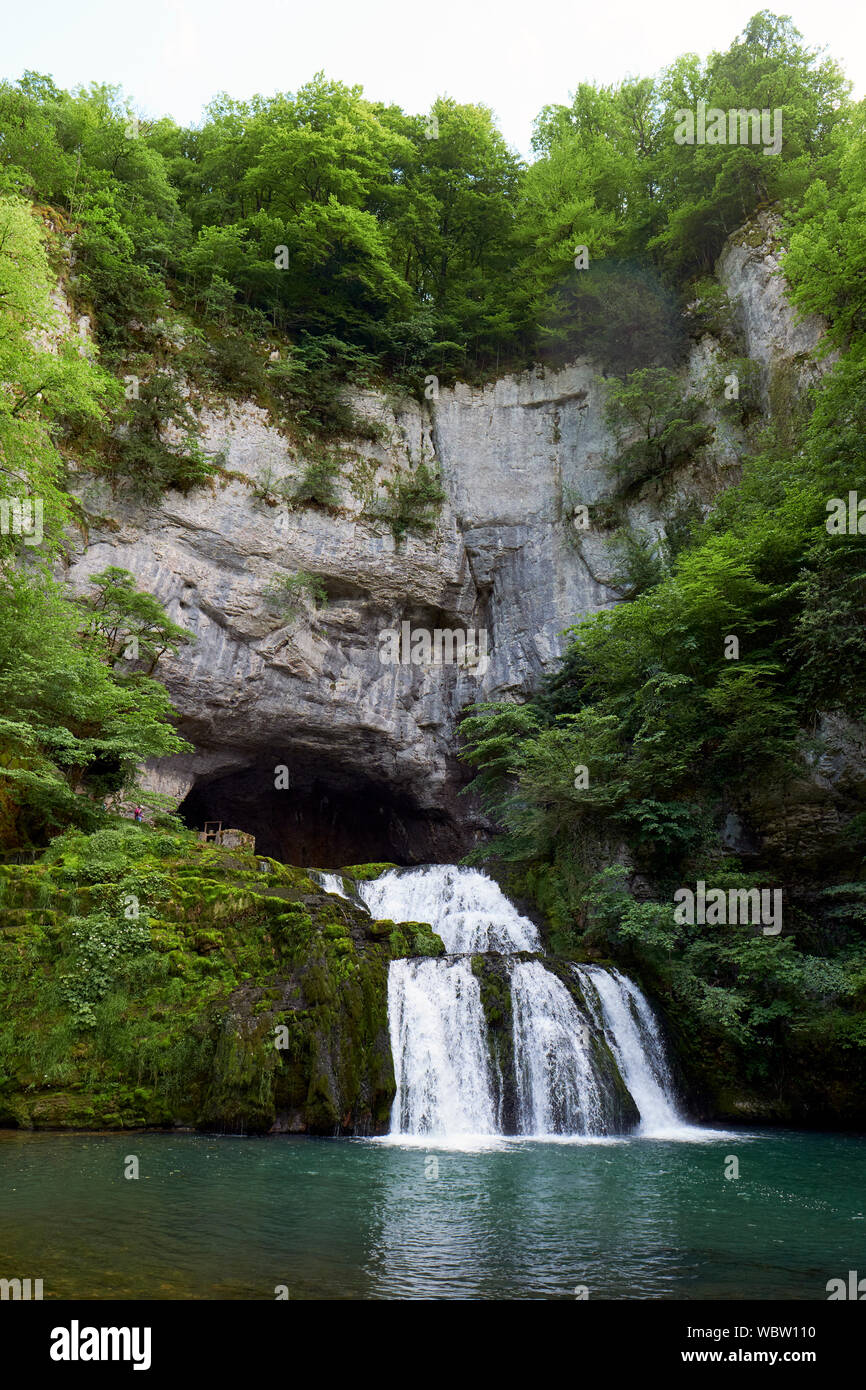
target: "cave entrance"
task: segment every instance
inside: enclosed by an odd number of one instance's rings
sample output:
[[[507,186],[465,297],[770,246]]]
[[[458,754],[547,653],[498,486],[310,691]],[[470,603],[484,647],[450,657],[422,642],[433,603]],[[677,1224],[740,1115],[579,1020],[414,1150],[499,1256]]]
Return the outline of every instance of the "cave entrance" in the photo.
[[[318,762],[316,766],[291,767],[288,787],[276,787],[275,769],[284,764],[285,752],[247,767],[199,779],[179,806],[178,813],[188,827],[201,831],[211,821],[255,835],[257,852],[285,863],[332,870],[351,864],[388,861],[403,865],[434,862],[451,862],[466,853],[466,836],[458,818],[420,808],[412,797],[358,774],[351,775]]]

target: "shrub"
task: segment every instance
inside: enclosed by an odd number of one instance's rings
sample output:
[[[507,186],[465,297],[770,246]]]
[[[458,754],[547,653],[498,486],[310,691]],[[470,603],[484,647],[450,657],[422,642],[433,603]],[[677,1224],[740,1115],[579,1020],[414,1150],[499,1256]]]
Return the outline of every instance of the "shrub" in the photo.
[[[696,396],[684,396],[681,382],[674,371],[657,366],[632,372],[624,381],[609,383],[604,412],[605,422],[617,441],[616,453],[607,462],[626,490],[669,471],[679,463],[689,458],[712,438],[712,428],[698,419],[703,404]]]
[[[340,456],[331,450],[314,454],[307,464],[304,472],[293,494],[293,501],[301,504],[317,506],[327,510],[339,509],[340,499],[337,489],[337,480],[340,475]]]
[[[427,464],[421,463],[412,475],[400,474],[392,484],[386,484],[389,494],[387,501],[380,500],[369,509],[370,513],[387,521],[399,546],[409,531],[427,533],[434,529],[436,522],[435,511],[446,498],[436,475]]]
[[[321,581],[316,577],[304,571],[282,575],[271,580],[265,590],[265,594],[270,603],[286,618],[293,619],[310,602],[314,609],[327,603],[327,592]]]

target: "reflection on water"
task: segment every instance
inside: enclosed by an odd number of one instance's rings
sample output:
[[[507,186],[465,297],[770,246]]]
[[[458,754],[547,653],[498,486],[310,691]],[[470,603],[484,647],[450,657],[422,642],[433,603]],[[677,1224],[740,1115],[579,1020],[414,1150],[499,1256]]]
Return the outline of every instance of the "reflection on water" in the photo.
[[[42,1277],[47,1297],[273,1299],[276,1285],[288,1285],[291,1298],[573,1299],[575,1286],[587,1285],[591,1298],[764,1299],[826,1298],[826,1281],[864,1263],[866,1139],[794,1133],[700,1131],[700,1142],[631,1139],[556,1144],[504,1139],[468,1150],[360,1140],[248,1139],[158,1135],[94,1136],[0,1133],[0,1277]],[[140,1179],[124,1179],[124,1159],[133,1152],[140,1160]],[[740,1157],[740,1179],[724,1178],[728,1154]]]

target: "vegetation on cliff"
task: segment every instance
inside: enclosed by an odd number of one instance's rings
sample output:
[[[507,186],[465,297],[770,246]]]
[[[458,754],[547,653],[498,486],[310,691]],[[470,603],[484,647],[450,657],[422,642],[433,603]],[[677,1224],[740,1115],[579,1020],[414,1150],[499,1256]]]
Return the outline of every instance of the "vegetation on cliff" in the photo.
[[[665,997],[667,1017],[678,1022],[681,1047],[706,1089],[728,1097],[744,1083],[777,1098],[781,1113],[862,1116],[862,1085],[866,1070],[866,882],[864,878],[864,784],[856,733],[866,709],[866,525],[848,522],[849,496],[863,480],[862,430],[866,414],[866,323],[862,315],[866,236],[862,111],[836,143],[823,180],[786,213],[791,248],[783,262],[795,303],[826,316],[839,359],[807,397],[791,394],[756,435],[739,485],[725,492],[683,545],[658,550],[651,580],[632,601],[577,625],[558,670],[529,704],[478,707],[464,722],[465,756],[479,770],[475,784],[503,831],[495,847],[514,891],[530,892],[549,914],[557,939],[609,949]],[[699,881],[723,890],[781,884],[785,894],[784,934],[771,937],[746,924],[685,924],[674,921],[673,895],[678,886]],[[832,787],[820,760],[843,762]],[[845,524],[834,524],[834,498],[844,501]],[[652,440],[635,444],[658,463]],[[631,873],[603,867],[623,858]]]
[[[426,116],[409,115],[319,74],[297,91],[240,102],[223,93],[210,104],[202,126],[184,129],[169,119],[141,122],[118,89],[99,85],[70,95],[39,73],[0,85],[0,192],[50,206],[57,228],[76,233],[71,292],[91,316],[104,367],[148,384],[124,403],[101,465],[144,486],[188,486],[207,473],[175,375],[266,399],[295,424],[350,430],[354,423],[339,390],[340,382],[386,376],[421,390],[431,374],[445,380],[587,352],[609,372],[672,364],[686,341],[678,315],[684,288],[709,273],[726,237],[763,205],[810,195],[832,174],[856,113],[839,67],[806,47],[790,22],[763,10],[724,54],[681,56],[661,75],[604,87],[580,83],[571,105],[546,106],[536,121],[533,160],[527,165],[508,149],[489,110],[440,97]],[[759,144],[725,142],[689,147],[676,143],[677,110],[715,107],[781,110],[784,140],[772,159]],[[167,447],[158,427],[171,417],[187,442]],[[574,266],[580,245],[588,252],[587,268]]]

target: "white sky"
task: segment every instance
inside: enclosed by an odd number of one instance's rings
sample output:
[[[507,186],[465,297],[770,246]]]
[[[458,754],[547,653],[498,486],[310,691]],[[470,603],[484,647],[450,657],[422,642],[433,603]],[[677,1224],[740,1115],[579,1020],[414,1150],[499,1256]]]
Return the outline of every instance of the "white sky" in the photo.
[[[302,0],[45,0],[27,4],[4,0],[0,17],[0,76],[15,79],[27,68],[49,73],[62,88],[97,80],[119,83],[144,116],[169,114],[184,125],[200,120],[204,104],[221,89],[237,98],[295,89],[321,68],[331,78],[362,84],[369,99],[395,102],[408,111],[426,111],[437,94],[491,105],[510,144],[528,154],[532,121],[544,103],[565,102],[581,80],[611,81],[654,73],[683,52],[726,49],[763,0],[724,0],[724,4],[677,0],[604,0],[591,6],[571,0]],[[856,97],[866,93],[866,7],[861,0],[778,0],[767,8],[790,15],[811,46],[828,46],[852,80]]]

